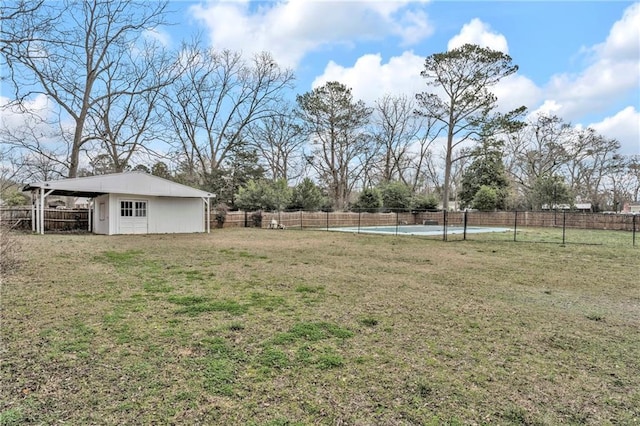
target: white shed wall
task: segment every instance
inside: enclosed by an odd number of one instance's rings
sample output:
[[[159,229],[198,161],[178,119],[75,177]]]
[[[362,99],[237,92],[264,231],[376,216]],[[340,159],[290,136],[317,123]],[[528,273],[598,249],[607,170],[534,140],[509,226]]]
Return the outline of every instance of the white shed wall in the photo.
[[[205,215],[204,203],[202,199],[186,198],[149,197],[149,212],[148,233],[185,233],[204,232],[204,213]]]
[[[120,210],[120,201],[124,200],[141,201],[147,201],[147,233],[186,233],[205,232],[205,207],[202,199],[194,198],[153,197],[140,195],[118,194],[108,194],[94,198],[93,233],[111,235],[122,233],[119,228]],[[101,206],[104,202],[104,209],[101,216]]]

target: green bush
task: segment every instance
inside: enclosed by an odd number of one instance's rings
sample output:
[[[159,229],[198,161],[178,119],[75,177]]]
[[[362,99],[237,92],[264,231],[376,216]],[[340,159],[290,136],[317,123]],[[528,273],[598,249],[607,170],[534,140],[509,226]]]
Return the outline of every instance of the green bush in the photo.
[[[482,211],[492,211],[496,209],[498,201],[498,196],[497,192],[494,188],[484,185],[482,185],[478,190],[475,195],[473,199],[473,208]]]
[[[384,207],[388,209],[398,210],[409,209],[411,205],[411,189],[406,185],[401,182],[390,182],[380,186],[380,190]]]
[[[284,178],[276,181],[259,180],[257,181],[252,180],[247,182],[246,186],[239,189],[235,199],[235,205],[239,208],[245,210],[282,210],[291,202],[292,192]]]
[[[433,210],[437,209],[439,202],[438,198],[435,195],[432,194],[428,195],[416,195],[413,197],[411,207],[415,210]]]
[[[376,188],[370,188],[362,191],[358,199],[354,205],[354,208],[359,211],[376,212],[382,207],[382,199],[381,192]]]
[[[309,178],[305,178],[302,182],[293,189],[292,201],[288,207],[291,209],[298,209],[308,211],[316,211],[322,208],[327,202],[326,198],[320,188]]]
[[[13,188],[8,188],[10,189],[5,190],[2,195],[2,199],[4,200],[5,205],[10,207],[13,206],[20,206],[29,205],[30,203],[29,197],[25,195],[21,192]]]

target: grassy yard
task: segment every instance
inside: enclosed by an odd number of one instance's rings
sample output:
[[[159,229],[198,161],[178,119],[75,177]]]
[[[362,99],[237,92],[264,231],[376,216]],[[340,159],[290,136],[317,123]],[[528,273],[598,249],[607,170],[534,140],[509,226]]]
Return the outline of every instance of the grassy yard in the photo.
[[[108,236],[80,235],[21,235],[23,268],[2,278],[0,424],[238,424],[242,425],[581,424],[640,424],[640,250],[628,244],[602,246],[517,243],[474,235],[472,240],[445,243],[433,239],[288,230],[224,229],[205,235]]]

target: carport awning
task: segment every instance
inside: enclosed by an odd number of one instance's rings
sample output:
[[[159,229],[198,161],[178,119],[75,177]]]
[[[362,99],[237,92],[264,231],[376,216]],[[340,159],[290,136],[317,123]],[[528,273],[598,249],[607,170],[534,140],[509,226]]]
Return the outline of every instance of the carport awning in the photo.
[[[84,191],[71,190],[59,189],[53,189],[49,195],[68,196],[75,197],[94,198],[106,194],[106,192]],[[23,191],[29,191],[36,190],[42,188],[38,186],[26,185],[23,189]],[[42,186],[46,191],[47,187],[46,186]]]

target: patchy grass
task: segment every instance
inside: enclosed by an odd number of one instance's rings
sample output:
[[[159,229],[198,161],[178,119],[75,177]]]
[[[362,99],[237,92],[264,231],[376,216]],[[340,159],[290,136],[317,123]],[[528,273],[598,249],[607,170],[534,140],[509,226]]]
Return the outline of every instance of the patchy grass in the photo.
[[[11,232],[6,222],[4,223],[0,223],[0,276],[5,276],[10,274],[17,270],[20,266],[21,259],[22,255],[21,251],[21,247],[18,234]],[[6,424],[11,424],[13,418],[15,417],[13,412],[3,417],[0,417],[0,419],[7,419]]]
[[[636,278],[640,265],[638,250],[625,243],[600,245],[512,243],[502,234],[471,235],[471,241],[443,243],[434,239],[305,231],[267,232],[257,229],[229,229],[203,235],[114,236],[70,235],[19,235],[21,269],[2,281],[2,385],[0,389],[0,424],[233,424],[258,425],[365,424],[551,424],[639,424],[640,418],[640,285]],[[556,231],[523,230],[522,238],[558,240]],[[597,239],[610,242],[626,233],[601,233]]]

